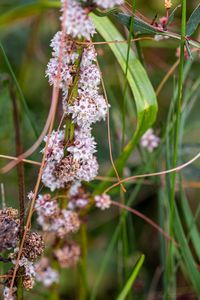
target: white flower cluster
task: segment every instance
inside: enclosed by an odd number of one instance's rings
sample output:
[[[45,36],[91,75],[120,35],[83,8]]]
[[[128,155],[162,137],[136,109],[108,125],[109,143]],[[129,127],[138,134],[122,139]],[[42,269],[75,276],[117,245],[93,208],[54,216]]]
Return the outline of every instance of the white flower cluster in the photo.
[[[46,164],[43,173],[42,180],[45,186],[53,190],[72,185],[82,181],[90,181],[96,177],[98,170],[98,164],[94,154],[96,151],[96,144],[91,132],[92,130],[91,125],[98,121],[105,120],[108,110],[108,106],[103,96],[99,92],[99,87],[101,79],[100,72],[96,64],[96,52],[93,46],[78,46],[76,39],[90,40],[95,32],[94,26],[88,14],[90,10],[86,7],[82,7],[78,1],[74,0],[62,0],[62,6],[63,14],[61,18],[64,23],[66,29],[64,38],[60,31],[56,34],[51,43],[51,47],[53,48],[52,57],[48,65],[46,73],[49,79],[50,84],[57,84],[58,68],[60,62],[61,66],[60,87],[63,93],[63,109],[66,115],[73,122],[75,127],[74,138],[72,143],[65,142],[65,135],[64,130],[56,131],[52,132],[47,149]],[[76,95],[68,98],[70,87],[74,84],[74,80],[78,80]],[[110,7],[116,4],[120,4],[122,1],[113,1],[109,4],[105,0],[104,6]],[[64,47],[62,54],[62,58],[59,63],[60,50],[63,42]],[[48,140],[46,136],[45,141]]]
[[[146,148],[149,152],[153,152],[153,150],[159,146],[160,142],[160,138],[154,134],[154,132],[152,128],[148,129],[142,137],[140,141],[140,143],[141,147]]]
[[[78,94],[76,99],[74,99],[72,103],[68,103],[65,100],[63,107],[65,112],[72,117],[73,122],[80,127],[88,128],[88,132],[91,130],[90,125],[97,122],[105,119],[107,112],[107,105],[103,96],[98,93],[101,75],[99,70],[95,63],[96,58],[96,54],[93,46],[88,46],[90,47],[85,48],[83,52],[82,59],[80,67],[80,75],[78,89]]]
[[[6,286],[5,285],[3,292],[3,294],[4,300],[14,300],[15,298],[15,296],[14,295],[17,289],[15,286],[12,291],[12,296],[10,296],[10,288]]]
[[[94,200],[95,200],[96,207],[101,208],[99,209],[104,210],[110,208],[111,204],[111,200],[109,195],[105,194],[101,194],[103,195],[99,195],[95,196]]]
[[[22,255],[19,261],[19,266],[23,268],[23,287],[27,289],[32,289],[35,283],[35,278],[36,274],[35,270],[34,263],[24,256]],[[16,248],[14,251],[14,253],[18,253],[19,249],[20,248]],[[12,262],[15,266],[16,262],[16,259],[12,259]],[[28,282],[28,286],[27,284]],[[12,255],[11,256],[12,258]]]
[[[46,287],[50,287],[53,283],[58,283],[59,281],[59,276],[58,272],[51,267],[49,261],[46,257],[43,257],[36,265],[35,263],[36,277],[36,281],[39,282],[44,283],[42,284]]]
[[[84,38],[88,41],[92,35],[93,36],[96,31],[91,19],[88,14],[87,7],[86,9],[82,8],[81,4],[77,2],[79,1],[73,0],[62,0],[63,6],[63,10],[66,4],[65,21],[66,34],[71,36],[74,38]]]
[[[89,203],[89,198],[87,193],[85,193],[84,189],[79,186],[75,188],[75,190],[73,186],[69,191],[69,196],[68,209],[71,210],[80,210],[86,207]]]
[[[63,238],[67,235],[70,234],[77,232],[80,226],[80,221],[77,213],[66,209],[60,209],[56,201],[56,200],[51,199],[50,195],[46,194],[47,195],[39,195],[36,201],[35,205],[35,209],[37,213],[37,220],[38,224],[42,227],[43,231],[46,231],[55,232],[58,237]]]
[[[98,164],[95,156],[93,155],[96,151],[96,144],[91,134],[91,130],[82,130],[82,128],[76,128],[74,135],[74,140],[72,144],[67,148],[68,155],[64,158],[64,136],[63,131],[53,132],[49,140],[50,140],[49,146],[47,148],[46,164],[43,172],[42,179],[45,186],[50,188],[52,192],[56,189],[63,188],[68,184],[70,184],[82,181],[90,181],[96,177],[98,170]],[[56,137],[59,137],[57,142]],[[62,136],[63,140],[60,139]]]
[[[24,267],[25,271],[25,275],[30,277],[33,278],[35,277],[35,270],[33,262],[32,262],[25,257],[23,255],[19,261],[19,266]],[[15,264],[17,262],[15,261],[11,261]]]

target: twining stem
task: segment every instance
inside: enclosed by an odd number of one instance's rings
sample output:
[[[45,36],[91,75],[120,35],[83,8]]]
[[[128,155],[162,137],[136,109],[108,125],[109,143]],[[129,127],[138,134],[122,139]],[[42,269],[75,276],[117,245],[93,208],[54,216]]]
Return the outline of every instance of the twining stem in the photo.
[[[20,212],[20,238],[22,238],[24,231],[24,222],[25,204],[24,206],[25,198],[25,192],[24,175],[24,171],[23,162],[21,162],[17,165],[18,185],[19,202]],[[10,88],[10,96],[12,101],[13,107],[13,117],[15,134],[16,154],[16,156],[18,156],[22,153],[23,149],[22,144],[20,130],[20,123],[18,110],[16,98],[16,94],[12,86]],[[17,279],[17,300],[23,300],[23,295],[22,278],[20,277],[18,278]]]
[[[176,107],[176,115],[175,132],[174,130],[175,136],[172,166],[175,167],[177,163],[178,156],[179,142],[179,130],[181,118],[181,109],[183,90],[183,82],[184,60],[185,41],[186,31],[186,0],[182,0],[182,19],[181,30],[180,53],[179,75],[178,86],[178,95]],[[171,242],[168,249],[167,269],[166,280],[166,287],[165,292],[164,299],[171,299],[169,293],[170,292],[169,288],[174,286],[176,278],[175,280],[174,248]],[[174,228],[175,206],[175,197],[176,177],[176,173],[171,174],[171,189],[169,202],[170,208],[169,231],[171,237],[175,236],[174,235]]]

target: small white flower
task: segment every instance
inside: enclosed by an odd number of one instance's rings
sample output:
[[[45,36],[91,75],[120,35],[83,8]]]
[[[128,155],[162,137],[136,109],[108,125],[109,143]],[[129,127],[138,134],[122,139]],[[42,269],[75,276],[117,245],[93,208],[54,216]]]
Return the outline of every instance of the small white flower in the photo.
[[[140,141],[140,143],[141,147],[146,148],[147,148],[148,151],[151,152],[156,148],[158,147],[160,142],[160,138],[155,135],[153,129],[151,128],[149,129],[148,129],[142,137]]]
[[[94,179],[97,175],[99,167],[97,160],[95,156],[92,156],[91,158],[86,161],[82,161],[81,164],[80,168],[77,172],[77,179],[81,180],[79,181],[84,181],[88,182]]]
[[[96,151],[96,142],[94,141],[94,137],[92,137],[91,133],[91,129],[87,130],[77,129],[76,131],[75,129],[74,140],[74,144],[71,146],[67,148],[68,152],[72,154],[74,158],[79,160],[81,159],[86,160],[90,158]]]
[[[42,282],[44,286],[49,287],[54,283],[58,283],[59,281],[59,275],[57,271],[53,269],[50,265],[50,263],[47,257],[42,257],[40,261],[35,264],[36,276],[36,281],[41,282]]]
[[[30,191],[27,196],[28,199],[31,200],[32,200],[34,196],[34,192],[32,191]]]
[[[99,209],[104,210],[110,208],[111,204],[111,201],[110,196],[106,194],[101,194],[103,195],[98,195],[94,197],[95,203],[96,203],[96,207],[101,208]]]
[[[17,288],[15,287],[13,288],[13,292],[11,297],[9,297],[10,295],[10,288],[6,286],[5,285],[3,292],[4,300],[14,300],[15,299],[14,294],[17,290]]]
[[[94,3],[100,7],[104,9],[107,9],[112,8],[117,5],[122,5],[124,2],[124,0],[94,0]]]

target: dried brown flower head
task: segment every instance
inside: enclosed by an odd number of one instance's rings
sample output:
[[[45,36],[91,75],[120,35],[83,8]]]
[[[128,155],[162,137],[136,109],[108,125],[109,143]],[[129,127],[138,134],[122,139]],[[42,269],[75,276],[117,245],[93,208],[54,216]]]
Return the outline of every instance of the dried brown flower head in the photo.
[[[18,210],[11,207],[7,207],[9,208],[6,208],[2,210],[0,210],[0,219],[4,217],[5,216],[9,217],[13,219],[17,219],[19,214]]]
[[[40,256],[41,256],[44,250],[44,242],[42,236],[36,232],[27,231],[26,238],[24,244],[23,253],[22,253],[27,259],[34,260]]]
[[[25,289],[29,290],[33,288],[35,282],[33,278],[34,277],[31,277],[27,275],[23,276],[23,279],[22,284]]]
[[[61,160],[62,161],[58,164],[57,165],[55,169],[55,177],[60,180],[66,183],[69,182],[73,181],[78,169],[80,168],[80,165],[78,161],[74,160],[72,155],[70,155],[68,156]]]
[[[17,219],[18,211],[14,209],[10,208],[7,208],[3,210],[0,210],[0,252],[10,249],[15,247],[17,243],[19,235],[19,220]]]

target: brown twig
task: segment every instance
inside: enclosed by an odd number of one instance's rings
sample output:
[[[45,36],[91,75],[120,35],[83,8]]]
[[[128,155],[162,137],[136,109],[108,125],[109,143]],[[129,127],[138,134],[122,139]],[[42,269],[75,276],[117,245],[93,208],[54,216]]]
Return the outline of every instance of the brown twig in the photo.
[[[76,41],[76,44],[85,45],[101,45],[118,44],[125,44],[129,42],[129,40],[113,40],[111,41],[107,41],[97,42],[87,41],[89,42],[85,41],[87,42]],[[130,42],[134,42],[142,40],[154,40],[154,38],[152,37],[140,37],[132,39],[131,38]]]
[[[166,233],[159,225],[149,218],[140,212],[135,209],[129,207],[125,205],[118,202],[111,201],[112,205],[119,207],[119,208],[127,210],[136,215],[142,219],[153,227],[158,231],[168,240],[173,242],[175,244],[173,245],[179,246],[177,242]]]
[[[41,163],[36,161],[24,159],[21,160],[21,161],[26,163],[40,166],[41,164]],[[18,157],[11,156],[0,154],[0,158],[3,158],[11,160],[18,160]]]
[[[181,165],[174,168],[158,172],[152,173],[143,174],[139,175],[131,176],[123,179],[109,187],[104,191],[104,193],[108,193],[109,191],[115,187],[116,187],[122,183],[128,182],[133,180],[135,179],[148,177],[159,176],[175,172],[178,172],[185,168],[194,162],[198,159],[200,158],[200,152],[192,158],[192,159]]]

